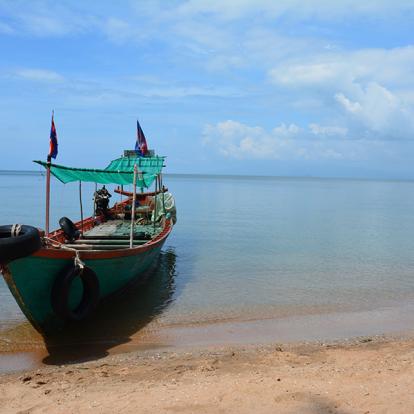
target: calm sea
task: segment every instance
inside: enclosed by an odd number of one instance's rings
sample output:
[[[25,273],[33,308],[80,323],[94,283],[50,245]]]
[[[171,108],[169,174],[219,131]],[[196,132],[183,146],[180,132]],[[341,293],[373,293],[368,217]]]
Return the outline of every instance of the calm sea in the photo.
[[[111,305],[85,330],[88,343],[105,344],[106,349],[127,343],[131,346],[241,342],[256,342],[337,338],[397,332],[411,330],[414,319],[414,182],[299,178],[279,178],[173,175],[164,178],[175,197],[178,211],[178,222],[161,255],[152,279],[147,285],[130,292],[128,299]],[[44,197],[45,177],[39,174],[10,174],[0,173],[0,224],[22,223],[44,227]],[[17,350],[39,345],[39,340],[15,303],[2,278],[0,278],[0,347]],[[52,193],[52,223],[55,228],[59,218],[64,215],[74,220],[80,218],[78,184],[63,185],[53,180]],[[84,211],[92,213],[93,185],[83,184]],[[73,341],[82,343],[86,337],[80,336]],[[119,196],[114,194],[111,200],[118,200]]]

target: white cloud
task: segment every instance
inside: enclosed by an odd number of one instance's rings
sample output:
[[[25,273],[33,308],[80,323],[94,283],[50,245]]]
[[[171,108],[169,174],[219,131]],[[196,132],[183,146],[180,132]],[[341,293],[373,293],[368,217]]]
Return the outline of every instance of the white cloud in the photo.
[[[274,136],[276,136],[284,138],[292,138],[296,136],[301,132],[301,128],[294,124],[287,125],[283,123],[277,127],[274,128],[272,132]]]
[[[81,33],[96,29],[98,24],[99,18],[93,16],[93,11],[79,8],[71,4],[64,4],[63,2],[39,1],[26,2],[24,1],[16,0],[12,2],[0,2],[0,12],[7,20],[7,25],[13,33],[20,36],[28,34],[40,37],[59,37]]]
[[[347,133],[344,129],[337,127],[322,126],[312,123],[307,131],[294,124],[281,124],[269,132],[260,127],[252,127],[232,120],[228,120],[214,125],[207,125],[204,130],[203,143],[214,148],[225,157],[240,159],[260,159],[269,160],[282,159],[286,160],[299,159],[338,159],[346,157],[355,158],[355,150],[350,151],[348,141],[341,139],[331,141],[323,139],[325,135],[342,139]],[[311,137],[318,134],[318,138]]]
[[[239,97],[240,95],[237,91],[230,88],[213,86],[209,87],[188,84],[182,85],[160,80],[155,77],[132,77],[123,79],[122,82],[105,78],[101,79],[64,77],[55,72],[36,69],[23,69],[14,73],[13,77],[27,81],[48,83],[54,86],[50,91],[62,101],[69,105],[93,107],[109,107],[113,105],[121,106],[132,105],[136,107],[138,102],[151,100],[158,103],[166,100],[170,104],[194,97],[213,97],[218,98]]]
[[[309,128],[312,134],[319,136],[327,136],[344,137],[348,134],[348,129],[344,127],[336,126],[322,126],[318,124],[314,123],[309,124]]]
[[[286,86],[307,87],[311,88],[323,86],[329,87],[356,84],[362,84],[373,81],[398,87],[413,85],[414,55],[414,45],[389,49],[362,49],[355,51],[342,51],[334,53],[328,50],[323,53],[315,53],[315,50],[309,50],[307,54],[300,55],[276,65],[269,72],[269,78],[275,85]]]
[[[217,69],[228,67],[239,67],[253,59],[256,63],[265,61],[274,56],[287,56],[296,51],[305,51],[308,46],[320,43],[318,39],[302,38],[297,35],[288,35],[284,32],[275,30],[275,25],[280,17],[295,24],[306,19],[319,18],[331,24],[334,17],[343,19],[350,14],[354,19],[362,16],[389,17],[395,14],[402,15],[408,11],[414,11],[414,2],[407,0],[399,0],[391,3],[386,0],[343,0],[339,1],[313,0],[305,2],[301,0],[225,0],[191,0],[174,2],[152,1],[147,2],[135,1],[129,2],[126,8],[104,3],[97,9],[93,3],[55,2],[48,0],[27,2],[16,0],[12,2],[0,2],[0,13],[6,17],[4,30],[18,34],[29,34],[39,36],[68,36],[81,33],[103,33],[112,41],[117,43],[130,42],[141,42],[148,38],[157,39],[174,47],[195,50],[212,60],[211,67]],[[325,66],[315,66],[313,70],[313,76],[319,77],[319,71],[330,70]],[[324,41],[320,48],[332,48],[332,41]],[[301,67],[296,67],[297,72],[301,72]],[[230,56],[226,63],[225,56]]]
[[[64,77],[56,72],[48,70],[40,69],[21,69],[15,72],[15,74],[18,77],[27,80],[40,82],[55,83],[59,83],[64,81],[65,79]]]
[[[291,91],[292,96],[299,92],[305,101],[310,96],[317,96],[324,103],[321,107],[321,112],[330,111],[336,119],[341,119],[339,127],[348,129],[353,136],[380,139],[403,138],[412,138],[414,131],[414,46],[391,49],[371,49],[348,52],[343,51],[335,53],[330,51],[312,56],[307,55],[276,66],[268,72],[270,80],[277,88],[283,88]]]
[[[286,86],[293,86],[297,87],[305,85],[311,85],[313,86],[330,83],[335,80],[340,76],[341,76],[342,68],[332,63],[321,62],[319,63],[313,63],[309,64],[303,63],[299,64],[285,65],[275,68],[269,71],[270,78],[274,83]]]
[[[414,107],[405,104],[398,96],[381,85],[371,81],[366,87],[361,89],[358,93],[353,94],[355,101],[352,101],[342,93],[335,94],[335,97],[342,106],[354,119],[359,121],[374,134],[377,136],[405,138],[411,138],[414,131]]]
[[[189,0],[181,3],[178,9],[180,13],[192,16],[200,14],[206,14],[213,15],[221,19],[230,20],[239,19],[246,16],[264,15],[271,19],[282,15],[297,19],[312,18],[329,19],[360,15],[369,17],[373,14],[380,15],[385,17],[409,10],[413,10],[414,6],[411,0],[403,0],[395,1],[391,3],[387,0],[366,0],[362,2],[358,0],[343,0],[339,1],[319,0],[313,0],[304,2],[303,0],[258,0],[254,1],[248,0]]]
[[[345,109],[347,111],[354,114],[360,113],[362,109],[360,103],[358,102],[352,102],[346,97],[345,97],[343,93],[337,93],[336,95],[335,93],[335,98]]]

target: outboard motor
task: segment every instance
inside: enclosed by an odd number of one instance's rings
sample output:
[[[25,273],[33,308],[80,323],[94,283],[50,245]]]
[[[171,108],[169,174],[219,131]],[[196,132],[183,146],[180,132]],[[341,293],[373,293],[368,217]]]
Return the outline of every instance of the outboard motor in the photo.
[[[101,189],[97,190],[94,194],[95,210],[95,216],[105,215],[103,216],[106,218],[111,218],[108,216],[110,216],[108,212],[109,200],[111,197],[111,195],[105,187],[105,184]]]

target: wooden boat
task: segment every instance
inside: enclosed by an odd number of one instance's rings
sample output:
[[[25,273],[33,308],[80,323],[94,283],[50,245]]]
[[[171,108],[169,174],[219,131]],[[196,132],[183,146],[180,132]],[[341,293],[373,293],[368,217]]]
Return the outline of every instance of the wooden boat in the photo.
[[[0,268],[6,282],[22,311],[37,330],[46,335],[62,328],[69,323],[74,323],[88,317],[98,308],[98,304],[115,293],[127,288],[132,283],[145,277],[154,262],[171,231],[175,222],[175,207],[173,197],[162,184],[163,157],[137,157],[133,151],[125,151],[125,156],[113,161],[105,170],[96,170],[71,168],[49,163],[37,162],[46,168],[49,177],[53,175],[63,182],[86,181],[98,183],[133,184],[133,192],[123,192],[127,199],[115,204],[112,208],[97,210],[95,216],[73,223],[65,217],[60,220],[61,228],[52,232],[48,232],[48,208],[45,231],[26,226],[0,226]],[[151,192],[137,192],[136,187],[147,188],[155,182],[155,190]]]

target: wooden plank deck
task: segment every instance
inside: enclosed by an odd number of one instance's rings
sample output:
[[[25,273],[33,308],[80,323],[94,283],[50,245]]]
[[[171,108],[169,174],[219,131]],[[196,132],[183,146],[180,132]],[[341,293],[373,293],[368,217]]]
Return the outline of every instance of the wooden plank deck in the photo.
[[[107,239],[118,240],[122,240],[129,239],[130,235],[130,221],[125,220],[112,220],[98,225],[84,233],[83,237],[86,239],[96,239],[103,240]],[[154,227],[152,224],[146,225],[136,224],[134,228],[134,238],[141,239],[143,234],[148,235],[148,239],[152,238],[161,232],[162,228],[159,226]]]

